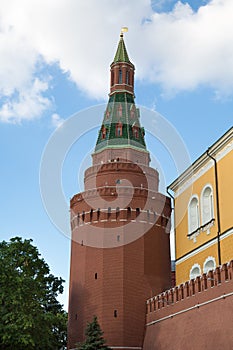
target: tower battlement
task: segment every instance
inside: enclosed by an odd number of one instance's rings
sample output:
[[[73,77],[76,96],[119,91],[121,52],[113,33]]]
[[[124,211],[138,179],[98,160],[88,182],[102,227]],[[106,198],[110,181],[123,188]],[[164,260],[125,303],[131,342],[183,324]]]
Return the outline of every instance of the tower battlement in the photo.
[[[94,225],[104,223],[119,223],[123,225],[129,223],[129,222],[142,223],[153,225],[161,226],[167,230],[167,232],[170,232],[170,217],[163,214],[148,210],[142,210],[139,208],[134,209],[130,207],[126,208],[115,208],[109,207],[106,209],[99,209],[79,212],[71,215],[71,225],[72,231],[76,227],[90,224]]]
[[[153,320],[158,316],[160,317],[159,313],[161,309],[167,309],[167,311],[171,313],[174,306],[179,303],[182,308],[182,303],[191,298],[195,299],[194,297],[197,296],[201,297],[208,291],[221,286],[226,283],[233,282],[233,259],[228,263],[226,263],[219,267],[215,269],[196,277],[195,279],[192,279],[159,294],[147,300],[147,322],[151,322]],[[195,307],[199,307],[197,300],[196,301]],[[222,297],[224,299],[224,293]]]

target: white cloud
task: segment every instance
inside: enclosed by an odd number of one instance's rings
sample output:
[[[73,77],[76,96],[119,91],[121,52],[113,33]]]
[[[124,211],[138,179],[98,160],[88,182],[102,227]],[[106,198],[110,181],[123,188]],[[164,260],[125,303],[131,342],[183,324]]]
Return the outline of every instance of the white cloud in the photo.
[[[145,30],[145,46],[151,49],[147,51],[145,66],[140,62],[140,77],[148,75],[150,76],[151,81],[161,83],[165,89],[175,91],[193,89],[201,85],[209,85],[214,89],[222,92],[232,94],[233,90],[233,48],[231,44],[233,41],[233,24],[232,20],[233,12],[233,2],[229,0],[213,0],[208,5],[200,7],[197,12],[193,12],[189,5],[185,5],[178,3],[172,12],[167,14],[153,15],[152,20],[147,26]],[[154,73],[149,75],[150,71]]]
[[[0,110],[0,121],[8,123],[20,123],[25,120],[31,120],[40,117],[44,111],[50,107],[51,103],[49,99],[43,96],[43,92],[47,90],[48,86],[46,82],[40,81],[37,77],[26,89],[26,87],[21,91],[12,97],[8,97],[7,102],[3,103]]]
[[[62,123],[63,125],[64,119],[62,119],[57,113],[53,113],[55,114],[52,114],[51,119],[52,126],[56,128],[61,127]]]
[[[160,84],[167,93],[193,89],[201,85],[208,85],[220,95],[233,93],[233,0],[213,0],[195,12],[186,4],[178,2],[170,13],[154,13],[149,0],[137,0],[137,2],[128,0],[85,0],[33,0],[1,0],[0,19],[0,95],[4,103],[1,109],[1,120],[15,122],[36,117],[52,104],[44,94],[47,87],[31,91],[34,82],[44,79],[37,70],[38,59],[42,58],[46,64],[56,62],[78,86],[81,90],[90,96],[98,99],[107,97],[109,82],[108,69],[116,49],[121,26],[125,25],[130,28],[125,39],[130,57],[136,66],[137,78]]]

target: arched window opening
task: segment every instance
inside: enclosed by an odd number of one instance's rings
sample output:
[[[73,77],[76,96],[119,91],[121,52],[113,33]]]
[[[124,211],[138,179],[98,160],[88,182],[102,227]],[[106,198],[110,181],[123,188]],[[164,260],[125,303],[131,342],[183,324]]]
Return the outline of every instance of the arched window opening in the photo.
[[[139,128],[137,126],[133,126],[133,134],[134,138],[139,138]]]
[[[117,115],[119,118],[122,117],[122,109],[123,111],[122,104],[121,103],[117,103]]]
[[[118,123],[117,125],[116,123],[116,136],[120,137],[121,135],[122,137],[122,123]]]
[[[114,84],[114,71],[112,71],[111,74],[111,86],[115,85]]]
[[[203,191],[202,195],[202,199],[201,203],[202,207],[202,223],[203,225],[209,222],[213,219],[214,215],[213,214],[213,192],[211,187],[209,186],[207,186]]]
[[[199,228],[200,225],[199,214],[198,199],[195,197],[193,197],[190,202],[188,211],[189,221],[189,233],[191,233],[195,231]]]
[[[131,104],[130,109],[130,118],[133,119],[135,118],[135,105],[133,104]]]
[[[126,71],[126,84],[130,85],[129,84],[129,71]]]
[[[118,83],[121,84],[122,84],[122,71],[123,70],[119,69],[119,76]]]
[[[196,264],[194,264],[190,271],[190,279],[195,279],[196,277],[201,275],[201,270],[200,265]]]
[[[210,270],[214,270],[216,268],[216,264],[215,259],[214,257],[208,257],[205,261],[203,267],[203,271],[204,273],[208,273]]]
[[[102,139],[105,139],[106,138],[107,130],[105,126],[103,126],[101,132]]]

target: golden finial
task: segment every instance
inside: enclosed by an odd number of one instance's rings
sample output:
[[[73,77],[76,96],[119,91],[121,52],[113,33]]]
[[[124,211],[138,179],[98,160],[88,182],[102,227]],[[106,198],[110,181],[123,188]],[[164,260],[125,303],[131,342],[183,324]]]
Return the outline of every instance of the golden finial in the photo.
[[[120,37],[124,37],[123,36],[124,33],[128,32],[128,27],[122,27],[121,30]]]

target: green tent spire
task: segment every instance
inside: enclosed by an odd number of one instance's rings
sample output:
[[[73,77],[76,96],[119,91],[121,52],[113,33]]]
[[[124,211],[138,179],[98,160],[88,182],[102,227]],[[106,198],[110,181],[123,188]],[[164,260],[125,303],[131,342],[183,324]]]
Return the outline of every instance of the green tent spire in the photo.
[[[123,37],[123,33],[121,33],[120,38],[120,39],[116,53],[114,59],[113,63],[122,62],[126,62],[130,63],[130,62],[127,51],[125,45]]]
[[[109,99],[104,115],[103,121],[99,131],[99,133],[95,149],[95,153],[108,148],[124,148],[128,147],[147,152],[144,136],[144,129],[140,124],[140,113],[134,102],[134,65],[130,62],[124,42],[123,37],[123,32],[127,31],[127,27],[123,27],[121,32],[120,39],[113,63],[111,65],[111,79]]]

